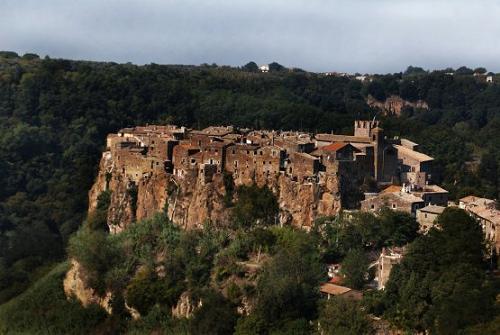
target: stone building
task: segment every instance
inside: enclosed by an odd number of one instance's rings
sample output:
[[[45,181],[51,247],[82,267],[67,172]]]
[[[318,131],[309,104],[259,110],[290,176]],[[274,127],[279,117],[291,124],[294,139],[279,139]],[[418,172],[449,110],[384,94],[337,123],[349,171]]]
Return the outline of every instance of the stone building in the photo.
[[[472,196],[467,196],[459,200],[459,207],[467,211],[472,216],[479,221],[482,227],[486,240],[490,242],[491,246],[491,251],[495,250],[498,255],[500,252],[500,210],[495,209],[496,201],[490,199]]]
[[[327,282],[320,286],[320,292],[326,296],[328,300],[332,297],[341,297],[357,301],[362,300],[364,294],[360,291],[352,289],[351,288]]]
[[[385,289],[385,285],[389,279],[393,266],[400,263],[403,257],[404,249],[402,248],[383,248],[381,253],[377,261],[372,265],[376,267],[376,273],[375,280],[377,284],[377,289],[381,290]]]
[[[431,228],[433,227],[436,219],[446,208],[446,207],[434,205],[428,205],[422,208],[416,210],[416,219],[419,224],[420,228],[420,232],[425,233]]]
[[[293,180],[301,182],[308,180],[316,176],[319,171],[320,167],[320,162],[319,158],[306,153],[300,152],[293,152],[288,160],[285,161],[285,168],[288,175],[292,177]]]
[[[376,194],[367,195],[366,199],[361,202],[361,210],[366,211],[379,212],[382,208],[386,207],[393,210],[402,211],[415,216],[417,209],[424,207],[424,201],[420,198],[413,195],[405,192],[400,191],[398,192],[383,192]]]

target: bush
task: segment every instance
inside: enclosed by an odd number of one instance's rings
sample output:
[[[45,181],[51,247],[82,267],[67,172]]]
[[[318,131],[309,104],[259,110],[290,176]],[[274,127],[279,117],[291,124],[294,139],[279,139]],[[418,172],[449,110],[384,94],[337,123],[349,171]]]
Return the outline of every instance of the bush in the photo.
[[[237,200],[233,212],[235,220],[241,227],[249,228],[255,225],[266,226],[274,223],[279,210],[279,207],[276,198],[272,192],[267,186],[259,187],[255,184],[250,186],[240,186],[237,190]]]

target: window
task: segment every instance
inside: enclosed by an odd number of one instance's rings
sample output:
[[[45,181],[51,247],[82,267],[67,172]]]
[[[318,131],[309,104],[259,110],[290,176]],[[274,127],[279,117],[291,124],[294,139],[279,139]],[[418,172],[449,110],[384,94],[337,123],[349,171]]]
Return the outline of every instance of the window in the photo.
[[[371,209],[375,209],[375,205],[373,203],[371,206]]]
[[[425,219],[426,218],[428,217],[426,212],[424,215]]]
[[[392,208],[395,209],[397,208],[396,204],[392,204]]]

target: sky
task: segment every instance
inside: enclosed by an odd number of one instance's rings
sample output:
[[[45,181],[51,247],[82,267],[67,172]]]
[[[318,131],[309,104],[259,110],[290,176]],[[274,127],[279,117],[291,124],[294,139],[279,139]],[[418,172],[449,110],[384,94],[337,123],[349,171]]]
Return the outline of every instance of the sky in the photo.
[[[49,57],[143,64],[211,64],[240,66],[250,61],[263,65],[275,61],[283,65],[318,72],[333,71],[356,73],[385,73],[402,71],[409,65],[420,66],[426,69],[440,69],[465,65],[470,67],[485,66],[489,71],[500,72],[500,0],[220,0],[0,0],[0,50],[16,51],[21,54],[30,52]]]

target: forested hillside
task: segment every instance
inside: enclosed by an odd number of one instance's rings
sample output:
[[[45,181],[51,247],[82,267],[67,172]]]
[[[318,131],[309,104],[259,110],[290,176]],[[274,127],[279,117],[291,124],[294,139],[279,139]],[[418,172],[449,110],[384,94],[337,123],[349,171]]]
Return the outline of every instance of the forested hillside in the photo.
[[[149,123],[171,123],[197,128],[213,125],[231,124],[244,127],[350,133],[355,118],[373,118],[376,112],[365,103],[368,94],[381,101],[391,95],[398,95],[409,101],[425,100],[430,110],[405,109],[400,117],[378,114],[387,133],[392,136],[404,136],[421,144],[421,150],[435,157],[440,181],[456,198],[471,193],[497,199],[499,194],[500,130],[500,83],[489,84],[476,78],[466,71],[458,71],[452,76],[443,71],[425,72],[410,68],[404,73],[377,75],[370,83],[344,77],[326,76],[297,70],[290,71],[280,67],[268,73],[258,73],[252,65],[240,68],[220,67],[215,65],[195,66],[137,65],[39,58],[31,53],[23,56],[5,52],[0,54],[0,234],[0,305],[24,291],[30,282],[47,273],[49,265],[64,259],[69,238],[79,227],[85,218],[87,206],[87,193],[94,179],[106,135],[123,127]]]

